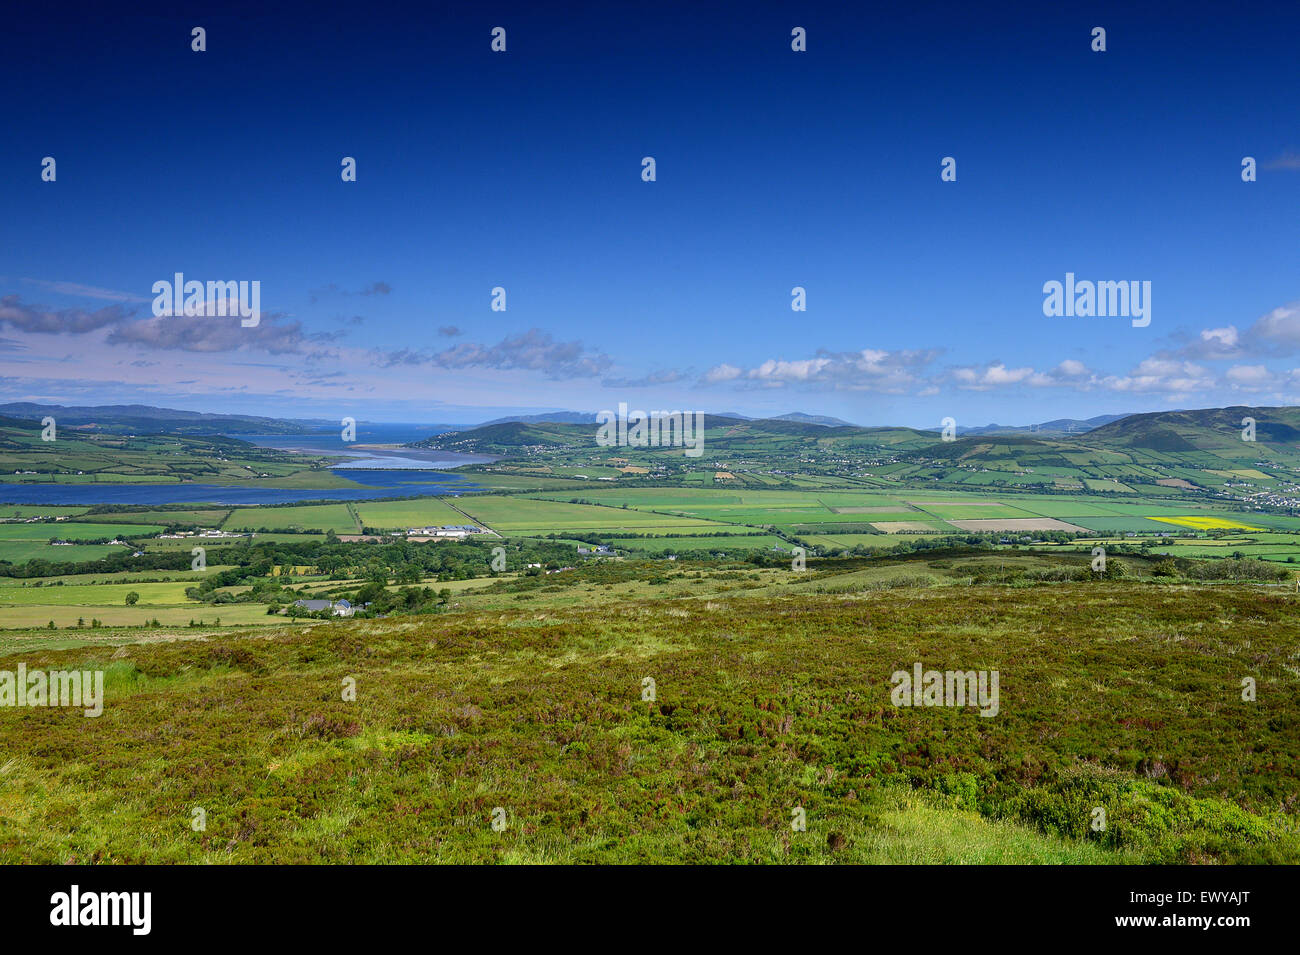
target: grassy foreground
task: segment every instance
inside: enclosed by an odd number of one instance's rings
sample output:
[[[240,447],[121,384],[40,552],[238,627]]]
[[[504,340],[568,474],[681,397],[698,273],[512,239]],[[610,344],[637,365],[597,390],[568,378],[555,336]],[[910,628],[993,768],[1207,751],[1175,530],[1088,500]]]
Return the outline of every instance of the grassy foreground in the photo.
[[[480,862],[1300,862],[1297,828],[1300,712],[1296,597],[1245,587],[1153,587],[1123,583],[1032,588],[897,589],[850,594],[677,599],[583,608],[535,608],[283,627],[179,641],[36,649],[0,659],[0,668],[105,668],[108,699],[98,720],[64,709],[0,709],[0,862]],[[970,708],[899,708],[890,704],[890,673],[919,661],[928,669],[999,669],[1001,710],[990,720]],[[1257,679],[1258,701],[1241,701],[1241,679]],[[791,831],[794,808],[806,811],[807,831]],[[341,699],[346,677],[356,678],[356,701]],[[1104,832],[1089,828],[1098,806],[1107,814]],[[655,680],[656,701],[641,700],[646,676]]]

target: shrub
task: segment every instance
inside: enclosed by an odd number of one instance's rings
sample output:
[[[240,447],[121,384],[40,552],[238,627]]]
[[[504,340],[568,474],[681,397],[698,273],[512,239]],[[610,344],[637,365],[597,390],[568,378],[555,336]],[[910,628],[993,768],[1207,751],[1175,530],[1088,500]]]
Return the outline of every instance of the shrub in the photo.
[[[1176,577],[1180,576],[1180,571],[1176,562],[1172,559],[1167,559],[1161,561],[1156,564],[1152,571],[1153,577]]]

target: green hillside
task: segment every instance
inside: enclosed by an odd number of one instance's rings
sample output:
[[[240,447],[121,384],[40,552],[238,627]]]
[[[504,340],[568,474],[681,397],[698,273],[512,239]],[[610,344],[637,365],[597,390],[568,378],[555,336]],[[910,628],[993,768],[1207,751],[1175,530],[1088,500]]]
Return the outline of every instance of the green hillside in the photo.
[[[325,469],[331,459],[257,447],[247,441],[216,435],[195,436],[179,434],[113,434],[57,424],[53,441],[43,441],[41,422],[12,418],[0,418],[0,483],[36,484],[145,483],[230,483],[255,482],[268,486],[296,486],[334,488],[357,486]]]
[[[1300,454],[1300,408],[1235,406],[1226,408],[1164,412],[1132,415],[1098,428],[1084,436],[1089,444],[1111,448],[1131,448],[1175,452],[1213,451],[1241,457],[1252,457],[1261,454]],[[1242,439],[1243,418],[1255,418],[1255,447]]]
[[[0,862],[102,862],[1001,862],[1294,863],[1300,860],[1291,796],[1300,758],[1300,682],[1288,662],[1295,597],[1235,588],[1158,588],[1121,582],[1024,589],[985,586],[933,591],[904,586],[826,595],[627,600],[614,605],[471,611],[413,620],[370,620],[225,633],[218,639],[139,643],[129,634],[73,649],[29,649],[7,657],[7,666],[106,669],[103,717],[0,709],[7,811],[0,820]],[[997,718],[986,719],[971,707],[891,705],[891,674],[918,661],[938,669],[997,669],[1002,676]],[[1194,641],[1171,637],[1170,621],[1199,620]],[[1245,674],[1259,679],[1259,702],[1242,702],[1239,686]],[[206,811],[204,832],[188,826],[195,806]],[[1104,832],[1091,827],[1098,806],[1107,814]],[[802,810],[807,828],[792,828],[794,810]],[[355,701],[339,691],[355,679]]]
[[[852,426],[828,426],[802,421],[775,419],[744,420],[710,415],[704,415],[705,443],[712,448],[734,451],[779,451],[793,453],[803,450],[893,449],[926,446],[937,440],[937,435],[908,428],[864,428]],[[528,422],[505,422],[439,435],[407,446],[484,453],[503,453],[527,447],[539,447],[553,449],[594,447],[597,427],[594,423]],[[619,448],[619,452],[639,450],[635,448]]]

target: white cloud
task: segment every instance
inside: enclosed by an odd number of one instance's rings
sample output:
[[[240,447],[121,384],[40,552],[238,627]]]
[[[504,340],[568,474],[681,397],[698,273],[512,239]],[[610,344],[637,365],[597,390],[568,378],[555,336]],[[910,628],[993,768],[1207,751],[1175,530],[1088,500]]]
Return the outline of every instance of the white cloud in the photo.
[[[810,359],[791,361],[769,359],[748,373],[747,377],[763,381],[806,381],[818,377],[823,370],[832,363],[827,359]]]
[[[1108,376],[1100,379],[1100,385],[1115,391],[1133,393],[1195,394],[1212,390],[1216,383],[1214,375],[1208,370],[1191,362],[1157,357],[1152,357],[1144,360],[1126,376]]]
[[[1235,325],[1229,325],[1225,327],[1203,330],[1200,334],[1201,341],[1225,350],[1230,350],[1237,347],[1239,339],[1239,333]]]
[[[1024,384],[1036,387],[1053,384],[1054,380],[1049,376],[1036,371],[1031,367],[1009,368],[1002,362],[994,361],[981,366],[966,366],[952,369],[950,376],[962,390],[984,391],[996,388]]]
[[[1249,337],[1276,347],[1288,353],[1300,346],[1300,302],[1294,302],[1274,309],[1258,320],[1250,330]]]
[[[742,369],[726,363],[723,363],[715,366],[705,373],[703,380],[707,383],[716,383],[734,380],[738,378],[743,374]]]
[[[1162,353],[1160,357],[1193,360],[1226,360],[1250,357],[1283,357],[1300,350],[1300,302],[1293,302],[1278,307],[1265,314],[1243,331],[1233,324],[1201,330],[1197,340],[1172,352]]]
[[[754,387],[781,387],[795,385],[834,390],[867,391],[898,394],[904,393],[920,382],[917,372],[941,353],[937,349],[892,351],[867,348],[850,352],[833,352],[823,349],[818,350],[814,357],[797,359],[770,358],[747,370],[728,363],[717,364],[700,379],[705,384],[735,381]]]
[[[1234,365],[1227,370],[1224,377],[1233,387],[1243,390],[1256,390],[1271,385],[1273,381],[1273,375],[1263,364],[1255,365]]]

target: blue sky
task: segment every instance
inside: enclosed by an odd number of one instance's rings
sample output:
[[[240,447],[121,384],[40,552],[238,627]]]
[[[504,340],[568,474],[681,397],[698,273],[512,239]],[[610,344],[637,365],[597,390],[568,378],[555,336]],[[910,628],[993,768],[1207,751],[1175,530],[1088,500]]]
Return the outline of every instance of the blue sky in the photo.
[[[511,4],[466,5],[461,12],[374,4],[349,9],[137,14],[7,12],[0,36],[0,96],[6,136],[0,154],[0,399],[84,404],[138,402],[211,411],[435,422],[469,421],[525,409],[679,408],[759,414],[803,410],[869,424],[1010,423],[1178,407],[1297,403],[1300,336],[1300,11],[1290,7],[1097,4],[937,5],[885,12],[813,4],[565,5],[559,14]],[[218,316],[154,318],[151,286],[179,271],[191,280],[259,280],[263,321],[253,330]],[[1151,282],[1151,325],[1135,329],[1126,317],[1045,317],[1043,283],[1079,279]],[[207,28],[207,52],[190,50],[192,26]],[[342,157],[356,157],[357,182],[340,181]],[[807,53],[789,48],[794,26],[807,28]],[[507,52],[490,51],[492,27],[506,28]],[[807,289],[807,312],[790,310],[792,287]],[[1258,181],[1241,181],[1242,157],[1257,159]],[[956,158],[957,181],[940,181],[942,157]],[[641,181],[641,157],[656,158],[657,181]],[[1091,51],[1093,26],[1106,28],[1107,52]],[[40,180],[44,156],[56,158],[57,181]],[[506,312],[490,310],[495,286],[506,288]]]

